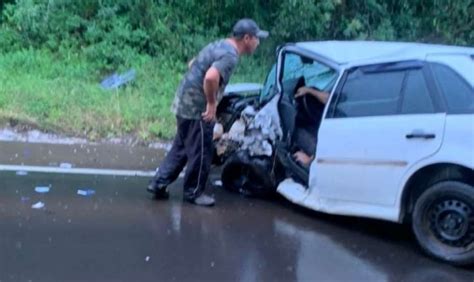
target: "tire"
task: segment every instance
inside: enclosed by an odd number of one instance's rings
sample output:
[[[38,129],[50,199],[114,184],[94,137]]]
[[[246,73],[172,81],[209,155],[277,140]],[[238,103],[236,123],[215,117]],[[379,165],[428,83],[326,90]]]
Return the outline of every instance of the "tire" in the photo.
[[[443,181],[432,186],[428,189],[417,199],[412,217],[412,228],[418,242],[424,251],[429,255],[437,259],[456,265],[467,265],[474,264],[474,187],[464,183],[456,181]]]
[[[221,177],[224,188],[230,191],[240,193],[249,196],[266,197],[272,195],[276,190],[276,183],[274,175],[272,173],[272,159],[268,157],[250,157],[247,151],[237,151],[228,159],[223,168]]]

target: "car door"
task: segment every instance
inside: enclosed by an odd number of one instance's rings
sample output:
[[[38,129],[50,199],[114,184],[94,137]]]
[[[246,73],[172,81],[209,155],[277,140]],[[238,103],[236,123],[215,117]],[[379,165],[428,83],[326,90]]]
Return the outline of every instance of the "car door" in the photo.
[[[316,185],[321,197],[325,198],[389,206],[394,205],[399,191],[400,180],[407,169],[417,162],[433,154],[440,148],[443,137],[445,114],[440,108],[438,95],[432,84],[432,79],[424,63],[415,61],[354,68],[346,72],[330,102],[328,110],[320,128],[315,163]]]

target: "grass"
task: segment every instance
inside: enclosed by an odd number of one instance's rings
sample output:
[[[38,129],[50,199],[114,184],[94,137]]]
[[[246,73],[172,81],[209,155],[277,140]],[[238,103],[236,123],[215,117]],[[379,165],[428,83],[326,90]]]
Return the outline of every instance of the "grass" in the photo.
[[[152,58],[138,54],[128,65],[137,71],[137,77],[133,83],[117,90],[103,90],[98,83],[107,75],[97,71],[94,64],[81,59],[78,55],[70,54],[60,56],[47,51],[30,49],[0,55],[0,123],[25,124],[42,130],[89,138],[95,140],[112,137],[133,136],[143,141],[172,138],[175,131],[175,119],[170,109],[176,88],[186,68],[185,62],[175,62],[166,58]],[[261,65],[256,58],[242,58],[231,83],[244,81],[263,82],[268,67]]]

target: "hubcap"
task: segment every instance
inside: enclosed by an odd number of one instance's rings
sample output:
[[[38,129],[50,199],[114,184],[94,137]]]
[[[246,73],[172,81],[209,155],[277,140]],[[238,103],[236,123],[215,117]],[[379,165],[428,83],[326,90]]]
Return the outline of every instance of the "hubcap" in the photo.
[[[472,207],[467,203],[462,200],[456,199],[444,199],[439,201],[431,206],[428,212],[430,225],[430,229],[439,240],[448,245],[454,247],[466,247],[474,241],[474,216]]]

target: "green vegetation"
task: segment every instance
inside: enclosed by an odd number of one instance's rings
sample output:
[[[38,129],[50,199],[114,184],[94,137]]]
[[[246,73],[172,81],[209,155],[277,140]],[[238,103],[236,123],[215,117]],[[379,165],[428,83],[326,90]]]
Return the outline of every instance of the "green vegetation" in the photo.
[[[208,42],[227,36],[234,22],[241,17],[253,17],[262,27],[270,30],[271,38],[265,41],[252,58],[243,58],[231,82],[245,81],[262,82],[274,58],[275,46],[290,41],[341,39],[363,39],[421,41],[465,45],[474,45],[474,0],[368,0],[356,1],[334,0],[228,0],[216,1],[180,0],[3,0],[0,5],[0,123],[23,123],[42,129],[95,139],[114,136],[133,135],[145,141],[160,138],[170,138],[174,132],[174,118],[170,112],[170,105],[176,88],[190,58]],[[122,72],[133,67],[138,73],[133,83],[119,90],[107,91],[100,88],[99,84],[102,79],[113,72]]]

